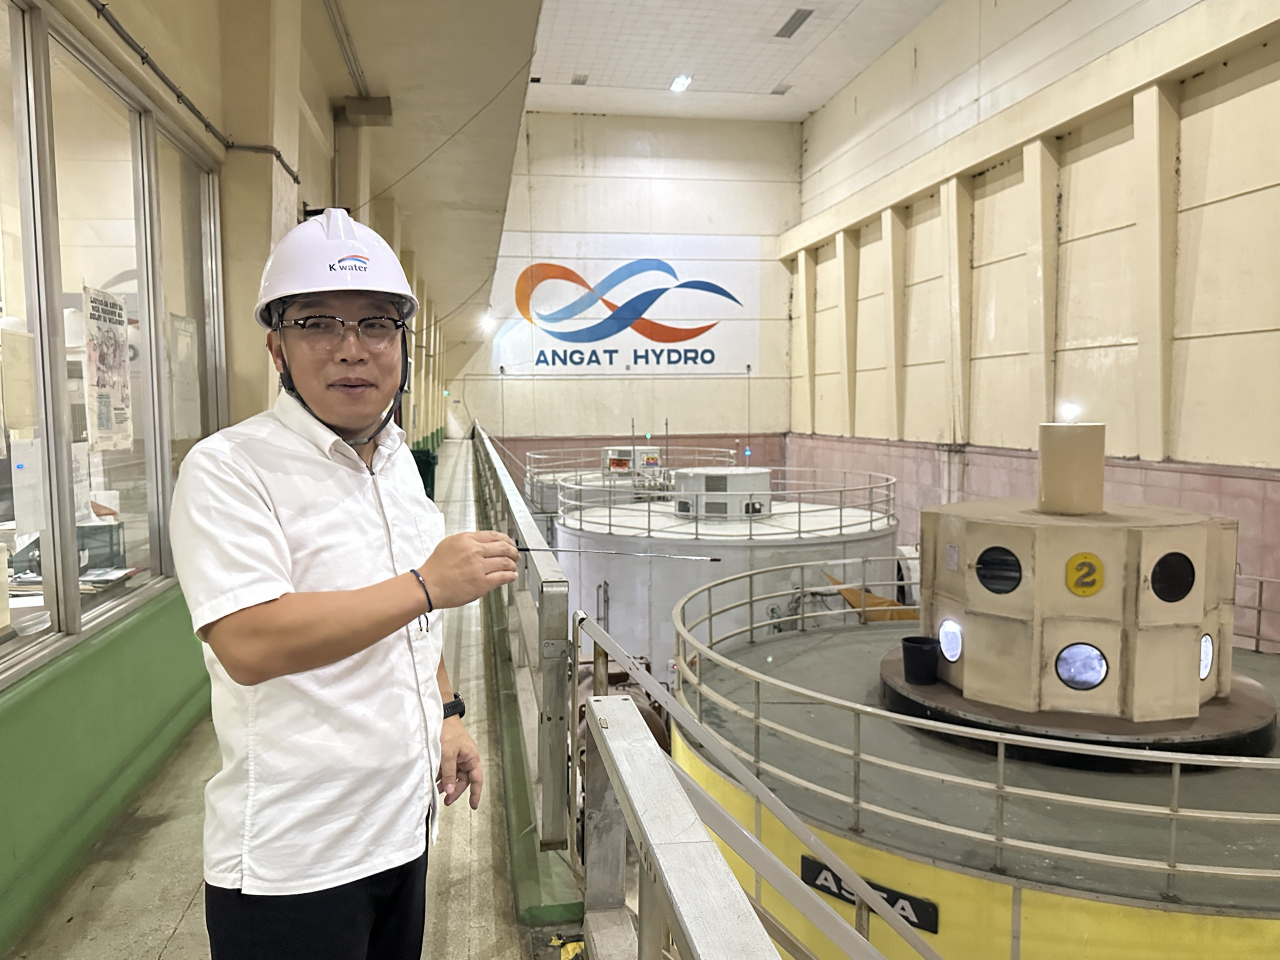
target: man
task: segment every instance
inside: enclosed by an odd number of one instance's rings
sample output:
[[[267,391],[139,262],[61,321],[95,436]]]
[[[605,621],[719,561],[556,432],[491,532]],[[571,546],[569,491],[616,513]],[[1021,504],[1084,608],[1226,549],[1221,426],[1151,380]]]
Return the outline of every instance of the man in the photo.
[[[486,531],[443,536],[443,517],[425,495],[402,431],[390,422],[409,376],[405,327],[419,306],[388,244],[339,208],[296,226],[278,245],[265,266],[257,313],[283,387],[273,408],[200,442],[183,462],[173,501],[171,530],[175,563],[211,677],[213,717],[224,764],[207,786],[204,862],[207,922],[213,960],[419,960],[422,945],[427,838],[435,823],[437,787],[448,805],[469,790],[471,808],[479,804],[483,780],[480,759],[442,660],[441,609],[463,605],[514,579],[518,554],[507,536]]]

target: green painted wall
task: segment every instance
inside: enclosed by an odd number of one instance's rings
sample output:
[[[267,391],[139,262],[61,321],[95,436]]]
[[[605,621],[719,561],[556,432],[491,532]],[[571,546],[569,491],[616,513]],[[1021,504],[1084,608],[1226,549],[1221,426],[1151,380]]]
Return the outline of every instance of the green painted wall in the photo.
[[[209,682],[183,597],[176,585],[130,616],[82,643],[0,693],[0,957],[7,951],[51,895],[71,876],[92,844],[133,799],[183,737],[209,709]]]

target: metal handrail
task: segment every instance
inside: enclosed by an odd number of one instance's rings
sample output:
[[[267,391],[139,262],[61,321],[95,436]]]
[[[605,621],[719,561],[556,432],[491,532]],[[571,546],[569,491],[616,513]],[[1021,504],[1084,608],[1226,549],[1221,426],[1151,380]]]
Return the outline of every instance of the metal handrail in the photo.
[[[1252,575],[1236,574],[1236,596],[1234,606],[1236,615],[1234,635],[1246,639],[1253,640],[1254,652],[1263,652],[1263,643],[1269,644],[1274,648],[1271,652],[1280,652],[1280,605],[1267,606],[1266,597],[1270,596],[1275,604],[1280,604],[1280,579]],[[1253,599],[1252,603],[1246,602],[1241,596]]]
[[[602,444],[543,451],[526,452],[524,468],[530,479],[541,479],[550,474],[570,472],[584,472],[595,468],[598,472],[601,451],[605,446],[627,447],[627,443],[621,442],[614,444]],[[737,451],[729,448],[701,447],[683,445],[663,446],[664,468],[704,466],[732,466],[737,464]],[[651,440],[635,446],[656,446]]]
[[[1187,809],[1179,804],[1179,785],[1183,768],[1230,768],[1259,771],[1280,771],[1280,758],[1235,757],[1146,750],[1000,732],[913,717],[812,690],[748,668],[716,649],[727,640],[770,624],[853,611],[817,611],[757,622],[754,615],[756,577],[850,562],[839,560],[778,565],[720,579],[693,590],[678,602],[672,614],[676,630],[676,698],[701,717],[704,699],[756,728],[750,751],[711,730],[709,736],[735,756],[797,788],[850,806],[857,825],[864,810],[901,823],[993,845],[997,870],[1002,870],[1006,848],[1167,875],[1167,892],[1171,895],[1178,874],[1273,880],[1280,879],[1280,870],[1180,861],[1177,855],[1177,827],[1180,822],[1228,822],[1266,827],[1280,823],[1280,815],[1246,811]],[[1161,818],[1169,822],[1167,854],[1163,861],[1005,837],[1004,801],[1011,796],[1099,811]],[[1131,803],[1008,785],[1005,775],[1007,751],[1012,747],[1169,767],[1171,782],[1169,805]],[[860,797],[865,767],[879,767],[995,797],[996,825],[991,832],[960,827],[865,801]],[[914,729],[996,745],[996,779],[978,780],[867,753],[861,746],[863,720],[883,721]],[[853,761],[853,790],[849,794],[812,784],[807,778],[762,761],[759,753],[760,729]],[[760,716],[759,705],[765,689],[846,712],[854,717],[853,747],[837,744]],[[706,680],[706,663],[712,663],[749,683],[751,703],[739,702],[713,689]],[[715,620],[747,606],[751,627],[717,635],[713,632]],[[716,607],[715,591],[726,588],[747,597]],[[701,640],[692,633],[701,626],[706,634]],[[696,708],[690,704],[690,695],[696,695]]]
[[[568,583],[554,554],[548,551],[542,532],[487,432],[477,422],[472,446],[477,528],[499,530],[535,550],[522,554],[517,581],[503,590],[494,591],[485,598],[482,609],[492,625],[516,642],[515,667],[530,670],[535,716],[528,721],[536,724],[543,715],[558,716],[563,724],[564,705],[568,699],[568,671],[559,667],[569,662],[568,633]],[[563,798],[568,788],[568,750],[565,738],[538,737],[536,781],[540,786],[538,834],[541,849],[562,849],[568,846],[569,823]],[[511,630],[512,608],[518,606],[520,596],[529,596],[535,609],[536,628]]]
[[[666,711],[671,721],[702,747],[752,798],[757,808],[756,823],[760,823],[760,811],[767,810],[856,895],[860,905],[874,912],[920,956],[928,960],[944,960],[937,950],[924,940],[886,900],[824,842],[788,807],[730,750],[691,711],[660,684],[597,623],[580,610],[573,614],[573,633],[575,648],[582,649],[584,639],[591,644],[595,698],[604,695],[610,662],[620,665],[654,703]],[[799,898],[791,901],[810,921],[820,925],[818,915]],[[570,725],[574,756],[578,756],[577,725]],[[576,779],[570,791],[572,811],[576,817]],[[751,864],[751,849],[734,847]],[[757,859],[753,869],[771,869]],[[572,713],[577,715],[578,707],[575,689]],[[778,889],[786,897],[789,890]]]
[[[664,824],[678,823],[688,830],[696,816],[720,823],[717,836],[729,844],[748,845],[759,841],[731,833],[723,809],[707,807],[695,788],[686,784],[680,800],[693,809],[673,810],[671,790],[659,788],[662,798],[638,797],[659,787],[651,759],[656,752],[666,773],[667,788],[680,775],[659,750],[632,704],[627,723],[619,724],[607,710],[622,697],[586,703],[590,746],[585,766],[587,790],[579,794],[580,765],[567,759],[579,756],[578,685],[570,682],[580,631],[575,630],[572,644],[555,644],[551,656],[538,655],[544,637],[555,640],[546,618],[559,608],[539,586],[556,584],[561,570],[550,553],[523,557],[521,578],[506,591],[494,591],[483,602],[487,633],[499,644],[510,640],[513,660],[524,655],[532,683],[519,682],[541,692],[537,710],[520,710],[526,745],[536,738],[539,760],[558,756],[567,781],[556,797],[547,787],[554,782],[542,763],[543,818],[533,823],[543,850],[555,845],[552,822],[578,823],[579,800],[586,802],[582,824],[587,857],[582,858],[576,830],[569,832],[570,864],[583,885],[584,931],[590,955],[609,959],[625,956],[657,960],[667,926],[685,957],[776,957],[764,930],[798,960],[812,960],[812,954],[785,926],[739,884],[713,843],[685,835],[665,851],[678,858],[695,853],[697,869],[666,868],[660,834]],[[514,495],[515,486],[491,438],[477,425],[474,444],[475,487],[478,527],[510,531],[535,547],[543,544],[531,514]],[[883,960],[883,956],[783,863],[767,851],[745,849],[744,858],[852,960]],[[619,871],[625,864],[625,848],[619,845],[628,825],[642,853],[639,939],[622,902]],[[643,666],[627,658],[619,661],[642,688],[653,682]],[[628,742],[601,749],[611,731],[624,734],[629,723]],[[612,797],[624,802],[611,810],[600,785],[603,770]],[[661,881],[667,873],[688,879],[684,886]],[[863,934],[869,905],[857,907]],[[726,923],[744,934],[725,938]],[[601,758],[603,751],[616,757],[611,769]],[[549,808],[559,805],[561,818],[548,817]],[[607,680],[607,667],[600,667],[597,684]],[[612,639],[607,649],[625,657]],[[535,599],[541,605],[535,617],[529,612]],[[670,708],[679,709],[659,687]],[[839,858],[819,853],[836,865]],[[887,922],[901,921],[894,913]]]
[[[770,481],[773,516],[746,515],[732,518],[732,526],[699,517],[697,510],[687,518],[676,515],[671,504],[677,493],[666,486],[656,490],[640,481],[645,478],[620,477],[603,483],[600,473],[583,472],[558,478],[558,523],[570,529],[619,534],[653,536],[655,515],[660,521],[659,531],[663,536],[698,539],[744,538],[740,525],[747,524],[745,539],[782,539],[887,530],[896,524],[896,478],[866,471],[846,471],[772,467]],[[780,525],[775,517],[795,515],[796,527]]]
[[[583,934],[588,956],[596,960],[659,960],[670,934],[681,956],[709,960],[777,960],[779,955],[716,843],[712,840],[665,756],[630,696],[591,696],[584,707],[587,725],[584,804],[584,911]],[[629,833],[639,851],[641,863],[637,928],[633,927],[626,905],[626,838]],[[857,956],[875,958],[879,954],[862,952]]]

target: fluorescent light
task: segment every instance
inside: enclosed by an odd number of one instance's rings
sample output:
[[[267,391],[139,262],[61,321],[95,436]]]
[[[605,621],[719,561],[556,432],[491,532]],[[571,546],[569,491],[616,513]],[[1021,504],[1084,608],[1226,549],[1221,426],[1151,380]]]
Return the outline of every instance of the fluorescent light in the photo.
[[[1064,401],[1059,404],[1059,414],[1061,422],[1073,423],[1079,418],[1083,411],[1082,405],[1078,403],[1069,401]]]
[[[691,82],[691,77],[687,75],[680,75],[673,80],[670,87],[671,92],[681,93],[685,91],[689,86]]]

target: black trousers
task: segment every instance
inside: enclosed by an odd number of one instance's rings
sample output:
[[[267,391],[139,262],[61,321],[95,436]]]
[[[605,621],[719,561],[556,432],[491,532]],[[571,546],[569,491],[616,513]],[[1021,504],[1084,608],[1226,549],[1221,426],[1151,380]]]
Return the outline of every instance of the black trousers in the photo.
[[[205,905],[212,960],[420,960],[424,933],[427,853],[401,866],[333,888],[295,895],[247,895],[238,890],[206,886]]]

